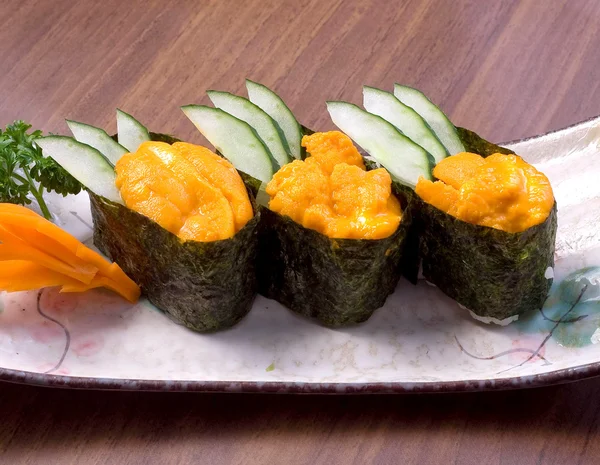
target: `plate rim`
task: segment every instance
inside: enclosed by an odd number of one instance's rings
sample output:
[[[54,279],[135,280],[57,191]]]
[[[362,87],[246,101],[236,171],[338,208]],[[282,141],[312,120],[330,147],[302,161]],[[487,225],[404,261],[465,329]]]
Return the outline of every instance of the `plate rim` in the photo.
[[[585,124],[595,120],[600,120],[600,115],[595,115],[579,121],[558,129],[551,130],[547,132],[540,134],[526,137],[519,139],[502,142],[497,145],[504,146],[510,146],[525,142],[551,135],[560,132],[567,131],[581,125],[585,125]]]
[[[50,374],[0,367],[0,381],[34,386],[88,390],[165,392],[248,393],[326,394],[388,394],[497,391],[540,387],[567,383],[600,376],[600,361],[564,368],[543,373],[494,379],[489,378],[468,380],[412,382],[395,381],[385,382],[345,382],[337,383],[274,381],[227,381],[205,380],[170,380],[119,378],[86,377]],[[597,119],[600,120],[600,115],[596,115],[564,127],[541,134],[499,144],[509,146],[565,131]]]
[[[271,381],[162,380],[118,378],[84,377],[40,373],[0,367],[0,381],[35,386],[84,390],[159,392],[256,393],[308,394],[383,394],[499,391],[541,387],[562,384],[600,376],[600,362],[592,362],[587,364],[564,368],[544,373],[494,379],[416,382],[393,381],[389,382],[350,382],[336,383]]]

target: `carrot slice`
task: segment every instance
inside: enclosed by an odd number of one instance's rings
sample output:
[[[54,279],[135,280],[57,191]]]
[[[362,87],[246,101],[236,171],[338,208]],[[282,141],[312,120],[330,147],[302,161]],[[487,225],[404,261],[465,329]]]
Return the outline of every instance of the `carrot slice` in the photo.
[[[63,285],[67,282],[73,285],[78,283],[62,274],[31,261],[19,260],[0,261],[0,289],[10,292],[16,292]]]
[[[0,224],[8,223],[14,225],[20,225],[35,229],[38,232],[52,239],[69,251],[76,257],[86,262],[95,267],[104,275],[116,281],[125,280],[129,280],[129,278],[118,265],[114,266],[100,254],[82,244],[80,241],[59,227],[27,209],[24,209],[35,215],[30,218],[19,217],[14,215],[3,213],[0,207]]]
[[[0,288],[8,292],[16,292],[49,287],[62,286],[61,292],[82,292],[99,287],[106,287],[116,292],[134,304],[139,298],[139,288],[122,289],[122,286],[105,277],[95,278],[87,285],[67,277],[60,273],[33,262],[24,260],[11,260],[0,262]]]
[[[87,247],[74,237],[57,226],[29,210],[25,209],[34,215],[19,216],[15,214],[4,213],[0,207],[0,224],[10,224],[19,227],[34,229],[39,233],[48,237],[60,245],[61,248],[68,251],[78,258],[101,271],[100,273],[117,281],[129,279],[119,266],[113,267],[110,262],[98,253]],[[56,257],[67,261],[62,257]]]
[[[0,226],[0,239],[3,243],[0,246],[0,261],[13,260],[25,260],[32,261],[52,270],[56,271],[76,280],[88,284],[95,276],[97,272],[92,272],[78,271],[65,263],[31,246],[2,226]]]
[[[123,297],[131,303],[135,303],[139,298],[141,293],[140,289],[137,285],[131,286],[124,286],[120,283],[118,283],[109,278],[102,276],[96,276],[90,284],[85,284],[74,282],[63,285],[60,292],[70,293],[71,292],[84,292],[95,288],[104,287],[112,290]]]
[[[36,230],[25,227],[12,224],[4,224],[3,226],[11,232],[26,242],[31,246],[60,260],[79,271],[88,272],[95,275],[100,269],[73,254],[59,242],[45,235],[40,233]],[[2,223],[0,218],[0,225]]]
[[[107,287],[134,303],[139,297],[141,292],[139,286],[127,276],[116,263],[111,263],[98,253],[87,247],[74,237],[52,223],[26,208],[10,204],[0,204],[0,267],[3,262],[13,266],[17,262],[29,262],[31,267],[36,266],[38,271],[42,268],[48,271],[44,274],[36,274],[42,277],[33,283],[45,281],[41,278],[56,284],[61,275],[64,292],[80,292],[97,287]],[[25,278],[22,283],[18,283],[25,265],[21,264],[21,267],[9,272],[10,266],[6,265],[2,268],[7,275],[0,289],[32,289]]]
[[[107,261],[104,257],[93,250],[81,244],[76,251],[76,256],[95,266],[100,270],[99,274],[107,277],[117,282],[124,281],[132,282],[128,275],[122,270],[118,264]]]
[[[18,214],[22,214],[28,216],[40,217],[39,215],[31,210],[25,207],[19,205],[8,203],[0,203],[0,212],[13,213]]]

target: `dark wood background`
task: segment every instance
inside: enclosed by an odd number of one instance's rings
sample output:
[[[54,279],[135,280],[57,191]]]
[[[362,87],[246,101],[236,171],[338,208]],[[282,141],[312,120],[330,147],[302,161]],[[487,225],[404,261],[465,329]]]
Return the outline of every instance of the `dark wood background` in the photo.
[[[419,87],[446,110],[458,125],[469,127],[498,142],[556,129],[600,113],[600,4],[597,0],[461,1],[455,0],[359,1],[292,0],[186,1],[1,0],[0,5],[0,126],[20,117],[47,131],[66,133],[65,117],[113,129],[115,107],[131,112],[153,130],[172,133],[188,140],[202,140],[177,107],[190,103],[207,103],[204,91],[210,87],[242,93],[245,77],[261,81],[280,93],[304,124],[319,129],[332,128],[323,104],[326,99],[345,99],[359,103],[362,83],[390,89],[395,81]],[[115,464],[209,463],[214,464],[452,463],[461,464],[595,464],[600,462],[598,379],[567,385],[520,392],[385,397],[354,397],[116,393],[63,391],[0,384],[0,463]]]

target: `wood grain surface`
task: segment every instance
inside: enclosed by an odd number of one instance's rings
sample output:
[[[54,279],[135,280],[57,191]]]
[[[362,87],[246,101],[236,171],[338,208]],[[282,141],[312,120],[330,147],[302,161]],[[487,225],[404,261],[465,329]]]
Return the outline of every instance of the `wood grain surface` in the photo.
[[[152,129],[201,143],[201,137],[179,110],[181,104],[208,102],[204,90],[214,88],[242,93],[245,77],[264,82],[281,94],[303,123],[319,130],[332,128],[323,104],[327,98],[360,101],[362,83],[390,89],[395,81],[418,87],[443,107],[457,124],[474,129],[493,141],[505,141],[556,129],[600,113],[600,3],[596,0],[542,1],[358,0],[132,1],[2,0],[0,38],[0,126],[20,117],[47,131],[66,133],[65,117],[115,130],[115,107],[131,112]],[[575,384],[520,392],[427,396],[365,397],[274,396],[75,392],[0,384],[0,463],[86,464],[322,464],[430,464],[596,464],[600,462],[599,408],[600,379]]]

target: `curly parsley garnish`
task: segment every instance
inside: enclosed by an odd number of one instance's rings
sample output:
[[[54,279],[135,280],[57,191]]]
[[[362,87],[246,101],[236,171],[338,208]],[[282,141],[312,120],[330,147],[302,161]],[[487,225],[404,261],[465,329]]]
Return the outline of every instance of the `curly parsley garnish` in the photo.
[[[31,204],[32,200],[29,196],[30,192],[36,200],[45,218],[51,220],[51,215],[43,198],[44,191],[54,191],[64,196],[79,193],[82,188],[81,184],[51,158],[42,156],[42,149],[35,144],[35,139],[42,136],[42,132],[38,130],[27,133],[32,126],[22,121],[15,121],[12,125],[8,125],[4,131],[0,128],[0,202],[27,205]]]

